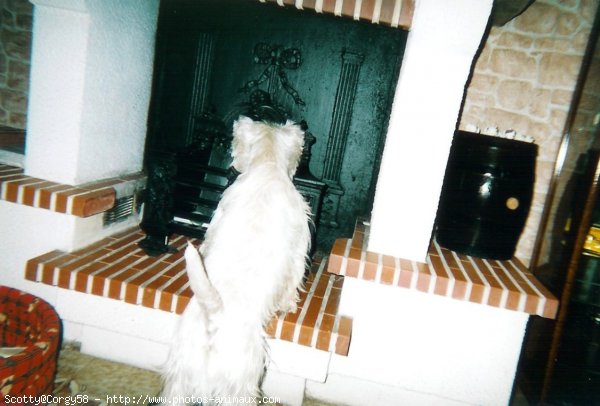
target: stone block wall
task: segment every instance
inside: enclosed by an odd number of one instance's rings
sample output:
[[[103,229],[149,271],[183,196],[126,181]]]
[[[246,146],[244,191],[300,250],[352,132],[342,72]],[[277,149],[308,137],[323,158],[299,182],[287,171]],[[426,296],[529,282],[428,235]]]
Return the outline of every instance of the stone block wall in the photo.
[[[26,125],[27,100],[30,64],[32,21],[33,5],[27,0],[0,0],[0,125],[24,129]]]
[[[593,20],[598,0],[537,0],[522,14],[501,27],[492,27],[476,63],[472,78],[468,86],[459,128],[464,130],[470,123],[482,129],[491,126],[504,130],[512,129],[522,134],[534,137],[539,147],[536,175],[535,192],[529,218],[518,245],[516,255],[528,264],[532,253],[553,170],[565,123]]]

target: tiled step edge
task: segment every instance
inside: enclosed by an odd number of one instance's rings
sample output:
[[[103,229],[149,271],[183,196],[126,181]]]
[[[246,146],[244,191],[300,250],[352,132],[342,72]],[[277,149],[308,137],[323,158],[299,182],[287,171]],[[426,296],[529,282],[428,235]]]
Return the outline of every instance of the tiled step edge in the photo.
[[[366,247],[368,239],[369,223],[365,221],[358,221],[352,239],[336,239],[329,259],[328,272],[382,284],[400,287],[490,306],[517,311],[552,319],[556,317],[559,302],[517,258],[506,260],[491,260],[463,255],[441,247],[433,240],[425,263],[416,262],[368,251]]]
[[[183,249],[189,238],[176,235],[169,243],[179,250],[173,254],[165,254],[155,257],[147,257],[137,244],[145,235],[137,228],[105,239],[87,248],[70,253],[55,250],[29,260],[26,265],[25,276],[28,280],[108,298],[159,310],[180,313],[185,309],[192,295],[188,282],[183,255]],[[266,334],[271,337],[346,356],[351,342],[352,320],[337,313],[344,277],[325,272],[327,260],[323,259],[320,263],[315,263],[302,292],[297,312],[276,317],[267,325]]]
[[[408,30],[411,26],[415,5],[415,0],[410,0],[399,1],[393,0],[384,0],[372,2],[368,2],[348,1],[339,3],[342,6],[338,8],[338,2],[332,1],[325,1],[321,3],[321,7],[317,6],[318,2],[313,1],[295,0],[257,0],[263,3],[267,2],[276,4],[280,6],[291,6],[300,9],[307,9],[312,10],[318,13],[331,14],[338,16],[344,16],[363,21],[394,27],[401,27]]]
[[[45,209],[60,213],[70,214],[80,217],[87,217],[107,211],[114,206],[117,195],[115,186],[128,182],[136,181],[145,177],[139,173],[117,178],[112,178],[97,182],[76,186],[61,184],[24,175],[22,168],[0,164],[0,200],[7,201],[32,207]]]
[[[324,258],[319,264],[314,264],[315,269],[310,273],[303,292],[301,292],[297,311],[276,317],[267,326],[266,331],[269,336],[325,351],[333,352],[339,355],[348,355],[352,330],[352,320],[339,314],[338,310],[344,278],[325,271],[328,260]]]

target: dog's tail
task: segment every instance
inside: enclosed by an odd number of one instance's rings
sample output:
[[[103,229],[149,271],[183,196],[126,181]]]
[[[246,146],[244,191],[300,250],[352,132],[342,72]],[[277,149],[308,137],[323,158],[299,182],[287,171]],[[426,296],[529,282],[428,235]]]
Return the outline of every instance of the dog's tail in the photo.
[[[262,324],[258,321],[250,319],[237,308],[224,309],[220,294],[211,283],[206,272],[202,258],[196,248],[190,243],[186,249],[185,256],[189,281],[195,297],[201,308],[205,311],[210,352],[210,356],[206,361],[206,391],[212,395],[220,395],[255,396],[259,395],[259,382],[265,368],[267,349]]]
[[[259,386],[265,367],[267,352],[262,324],[247,317],[238,307],[224,308],[221,296],[209,279],[199,252],[192,244],[188,244],[185,253],[185,257],[190,285],[194,294],[194,302],[190,302],[182,318],[163,373],[165,385],[161,396],[169,400],[196,397],[245,396],[258,396],[260,391]],[[209,400],[202,404],[213,405]]]
[[[197,303],[189,302],[186,312],[179,321],[167,359],[162,371],[164,386],[161,395],[162,401],[161,405],[199,403],[195,401],[186,401],[193,396],[201,396],[210,395],[212,384],[207,372],[209,364],[212,343],[216,328],[216,319],[220,317],[223,308],[221,298],[218,292],[211,283],[205,270],[199,251],[189,242],[185,252],[185,258],[188,277],[194,296],[193,300]]]
[[[194,298],[199,302],[200,306],[204,308],[209,315],[217,315],[222,309],[222,301],[218,292],[211,283],[206,272],[202,259],[198,251],[190,241],[185,251],[185,259],[190,286],[194,294]]]

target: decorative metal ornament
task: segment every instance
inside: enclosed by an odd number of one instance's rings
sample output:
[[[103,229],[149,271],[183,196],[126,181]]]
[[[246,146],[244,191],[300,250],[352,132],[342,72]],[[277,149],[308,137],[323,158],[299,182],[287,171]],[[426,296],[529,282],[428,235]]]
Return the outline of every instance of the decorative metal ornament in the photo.
[[[272,93],[273,80],[278,80],[282,87],[293,99],[295,104],[303,106],[306,105],[299,94],[290,84],[285,71],[286,69],[295,70],[301,66],[302,62],[302,58],[300,50],[296,48],[285,48],[281,45],[275,44],[258,43],[254,49],[254,63],[268,66],[257,79],[248,81],[240,90],[246,93],[251,93],[258,89],[261,84],[268,81],[269,93]]]
[[[195,125],[192,139],[190,149],[195,152],[208,150],[214,147],[221,150],[227,150],[231,144],[232,136],[228,132],[223,121],[217,116],[211,113],[202,113],[195,117],[194,124]]]

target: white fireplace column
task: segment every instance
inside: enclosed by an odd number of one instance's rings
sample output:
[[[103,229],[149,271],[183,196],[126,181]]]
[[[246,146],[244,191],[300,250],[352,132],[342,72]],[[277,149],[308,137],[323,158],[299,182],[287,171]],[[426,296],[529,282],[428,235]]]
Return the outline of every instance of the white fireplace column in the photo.
[[[27,175],[57,182],[74,185],[140,171],[142,164],[152,77],[155,38],[159,0],[30,0],[34,5],[34,16],[25,165]]]
[[[390,118],[386,142],[379,174],[371,219],[371,232],[367,250],[424,263],[436,215],[439,197],[450,147],[465,87],[475,55],[482,39],[492,7],[493,0],[416,0],[414,16],[406,47]]]

